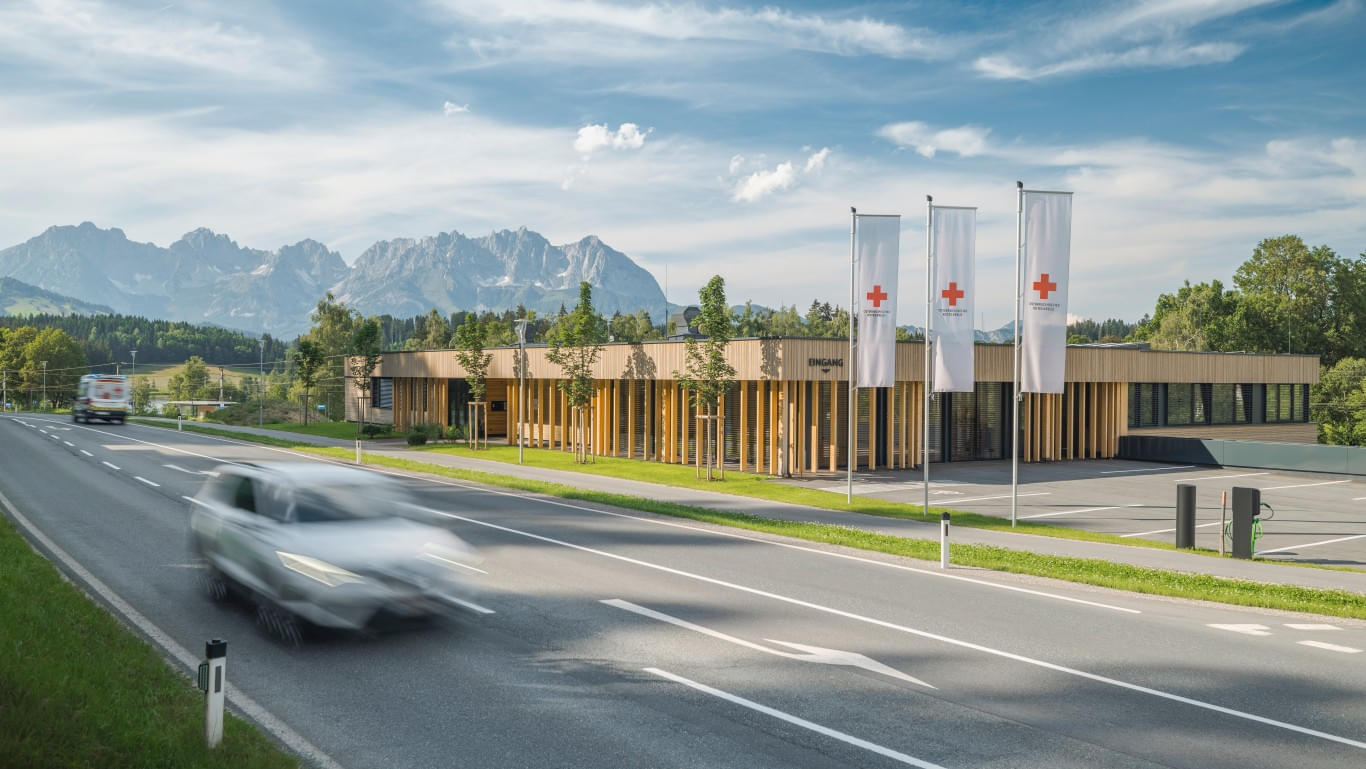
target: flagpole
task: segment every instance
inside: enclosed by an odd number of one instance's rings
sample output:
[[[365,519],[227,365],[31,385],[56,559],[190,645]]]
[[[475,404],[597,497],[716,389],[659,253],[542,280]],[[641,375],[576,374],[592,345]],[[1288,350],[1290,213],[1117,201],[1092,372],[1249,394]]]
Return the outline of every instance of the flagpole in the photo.
[[[930,340],[932,318],[931,311],[932,304],[933,202],[932,195],[927,195],[926,264],[926,301],[923,350],[924,358],[924,390],[922,400],[922,434],[923,502],[922,515],[928,515],[929,509],[929,416],[931,384]]]
[[[1013,407],[1012,456],[1011,518],[1012,527],[1016,526],[1018,514],[1018,480],[1020,441],[1020,410],[1021,406],[1020,359],[1021,314],[1022,246],[1023,181],[1017,181],[1016,271],[1014,289],[1014,329],[1013,333],[1014,349],[1013,353],[1014,363],[1013,385],[1014,397]]]
[[[854,339],[856,311],[855,303],[856,287],[856,225],[857,219],[856,208],[851,205],[851,268],[849,326],[848,411],[848,454],[846,466],[847,478],[847,501],[852,505],[853,497],[853,467],[856,460],[854,437],[856,412],[854,377],[856,376]]]

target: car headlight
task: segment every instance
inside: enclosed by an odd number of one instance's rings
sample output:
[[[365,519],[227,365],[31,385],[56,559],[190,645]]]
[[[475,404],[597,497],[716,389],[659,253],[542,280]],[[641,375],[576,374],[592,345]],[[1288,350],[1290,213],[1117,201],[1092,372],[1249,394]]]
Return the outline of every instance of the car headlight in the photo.
[[[324,561],[306,556],[279,551],[275,551],[283,567],[331,587],[335,587],[347,583],[361,583],[366,581],[364,577]]]

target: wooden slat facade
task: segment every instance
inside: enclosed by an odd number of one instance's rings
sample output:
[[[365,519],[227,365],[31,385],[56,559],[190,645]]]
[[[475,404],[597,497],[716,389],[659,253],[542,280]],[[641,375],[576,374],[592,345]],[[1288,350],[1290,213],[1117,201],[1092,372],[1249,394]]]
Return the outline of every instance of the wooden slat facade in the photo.
[[[733,340],[726,354],[738,378],[720,411],[720,451],[730,464],[752,472],[785,475],[834,471],[848,464],[848,395],[845,382],[847,341],[821,339]],[[1027,462],[1115,457],[1120,436],[1128,432],[1128,383],[1315,383],[1319,373],[1317,356],[1164,352],[1124,348],[1068,347],[1063,394],[1024,394],[1019,404],[1021,423],[1020,459]],[[596,382],[588,420],[590,452],[687,465],[697,461],[699,424],[688,394],[671,375],[684,367],[683,343],[606,344],[595,370]],[[559,385],[560,369],[546,360],[546,347],[526,348],[527,377],[520,397],[515,376],[515,348],[495,348],[488,375],[488,401],[501,407],[489,411],[489,431],[515,445],[519,402],[524,411],[523,435],[529,446],[569,450],[571,411]],[[864,391],[858,399],[867,409],[854,426],[857,468],[914,468],[922,463],[923,347],[919,342],[897,344],[896,385],[877,395]],[[384,353],[374,376],[393,378],[393,409],[366,408],[366,419],[393,422],[399,430],[423,423],[450,424],[449,381],[465,376],[452,350]],[[1012,349],[1009,345],[977,345],[975,359],[978,382],[1010,382]],[[1258,425],[1264,434],[1303,434],[1303,425]],[[348,379],[347,417],[357,416],[356,391]],[[884,403],[882,420],[872,417]]]

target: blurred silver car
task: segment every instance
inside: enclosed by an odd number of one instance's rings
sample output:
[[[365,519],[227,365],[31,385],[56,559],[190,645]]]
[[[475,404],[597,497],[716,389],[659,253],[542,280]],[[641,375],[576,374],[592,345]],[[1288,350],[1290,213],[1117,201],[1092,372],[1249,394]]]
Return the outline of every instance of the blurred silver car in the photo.
[[[321,627],[357,630],[395,619],[446,614],[453,609],[481,610],[469,600],[477,573],[474,552],[451,531],[413,519],[426,515],[400,484],[376,473],[329,464],[300,462],[223,465],[194,498],[191,519],[191,544],[208,563],[211,591],[218,593],[227,582],[253,595],[271,625],[287,624],[293,636],[294,615]]]

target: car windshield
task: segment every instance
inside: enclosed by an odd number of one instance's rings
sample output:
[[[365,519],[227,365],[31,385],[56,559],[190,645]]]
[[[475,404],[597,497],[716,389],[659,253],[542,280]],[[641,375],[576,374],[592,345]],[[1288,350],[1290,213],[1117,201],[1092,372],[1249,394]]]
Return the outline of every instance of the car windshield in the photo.
[[[299,523],[329,522],[387,517],[397,515],[399,507],[410,502],[406,495],[399,489],[386,485],[367,484],[363,485],[344,485],[296,490],[292,498],[290,519]]]

